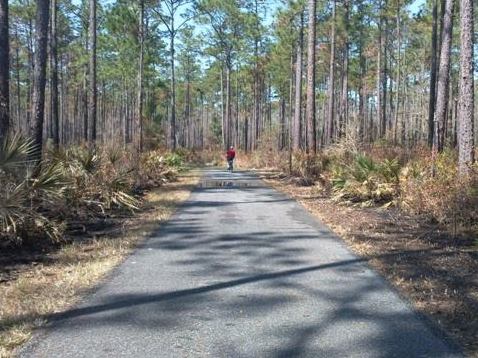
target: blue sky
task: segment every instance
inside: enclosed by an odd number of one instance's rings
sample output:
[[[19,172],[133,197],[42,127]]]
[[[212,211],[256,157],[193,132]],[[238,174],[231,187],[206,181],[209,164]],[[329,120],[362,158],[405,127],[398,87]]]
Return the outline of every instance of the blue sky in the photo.
[[[417,13],[420,9],[425,3],[425,0],[415,0],[409,7],[410,11],[413,13]]]

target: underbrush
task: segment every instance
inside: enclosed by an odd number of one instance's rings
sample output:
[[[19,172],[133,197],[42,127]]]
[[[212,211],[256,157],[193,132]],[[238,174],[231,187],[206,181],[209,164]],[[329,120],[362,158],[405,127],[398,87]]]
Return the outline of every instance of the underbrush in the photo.
[[[0,151],[0,241],[17,243],[29,240],[48,239],[52,241],[61,241],[68,221],[86,221],[90,219],[128,213],[141,208],[141,193],[146,189],[158,186],[166,182],[174,180],[179,170],[183,169],[184,161],[182,154],[164,152],[159,150],[138,154],[112,147],[97,148],[80,146],[57,150],[51,150],[46,153],[39,167],[29,160],[37,149],[30,141],[14,136],[8,140]]]
[[[469,178],[460,178],[457,171],[457,153],[453,150],[446,150],[438,155],[433,162],[429,148],[421,147],[410,150],[384,143],[364,146],[350,141],[336,144],[312,156],[300,151],[293,154],[291,169],[288,152],[274,152],[266,146],[242,158],[243,166],[261,168],[269,167],[287,173],[298,185],[312,185],[317,182],[335,200],[363,206],[396,206],[409,213],[421,216],[435,222],[452,226],[456,229],[461,228],[475,230],[478,222],[478,167],[476,163]],[[262,153],[274,153],[264,162]]]
[[[379,162],[364,154],[357,154],[350,163],[334,163],[331,167],[331,182],[336,199],[345,199],[366,204],[390,202],[396,197],[399,192],[399,178],[401,166],[397,159],[385,159]]]
[[[138,244],[152,235],[161,223],[169,218],[179,203],[187,199],[192,188],[197,184],[198,176],[193,173],[179,176],[175,182],[166,184],[164,188],[154,188],[143,196],[143,210],[133,217],[120,219],[121,227],[120,231],[110,228],[100,235],[91,237],[83,237],[79,240],[61,242],[61,245],[54,245],[55,249],[39,253],[31,252],[31,245],[22,248],[11,246],[6,252],[1,249],[2,242],[0,240],[0,262],[7,265],[0,272],[0,357],[13,357],[15,348],[29,340],[34,329],[46,323],[52,314],[62,312],[73,305],[83,295],[126,257]],[[52,246],[46,241],[38,241],[43,247]]]
[[[414,214],[425,216],[440,223],[453,225],[455,229],[459,226],[469,228],[478,225],[478,168],[475,167],[470,177],[462,179],[458,174],[456,153],[449,151],[439,154],[433,166],[430,158],[425,157],[410,161],[401,172],[400,183],[401,190],[400,203],[402,208]]]

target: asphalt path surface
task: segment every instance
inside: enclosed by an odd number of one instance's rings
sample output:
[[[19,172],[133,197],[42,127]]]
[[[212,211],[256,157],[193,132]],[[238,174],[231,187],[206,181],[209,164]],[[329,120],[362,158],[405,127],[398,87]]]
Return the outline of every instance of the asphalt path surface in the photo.
[[[82,303],[63,314],[51,318],[51,324],[37,333],[32,341],[18,352],[23,357],[327,357],[462,357],[459,351],[435,328],[411,309],[388,284],[363,261],[351,253],[341,241],[293,200],[267,186],[253,175],[245,172],[231,173],[219,170],[205,170],[201,184],[168,223],[164,224],[91,294]]]

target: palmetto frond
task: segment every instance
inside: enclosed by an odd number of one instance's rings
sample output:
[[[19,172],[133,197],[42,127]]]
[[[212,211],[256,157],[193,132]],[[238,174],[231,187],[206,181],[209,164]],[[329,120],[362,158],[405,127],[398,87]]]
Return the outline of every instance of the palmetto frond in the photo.
[[[0,148],[0,171],[7,173],[11,172],[13,170],[26,166],[29,162],[29,157],[37,151],[37,147],[32,140],[24,139],[17,135],[13,135],[7,139],[4,143],[3,147]]]
[[[28,214],[29,210],[27,203],[29,196],[29,190],[23,181],[20,185],[8,185],[0,190],[0,230],[6,232],[15,232],[17,227],[17,223],[22,220],[23,217]]]
[[[40,197],[45,200],[58,199],[62,196],[63,193],[66,188],[68,183],[64,176],[62,167],[58,164],[53,163],[47,166],[42,166],[41,171],[34,177],[29,179],[29,188],[32,194],[34,194]]]

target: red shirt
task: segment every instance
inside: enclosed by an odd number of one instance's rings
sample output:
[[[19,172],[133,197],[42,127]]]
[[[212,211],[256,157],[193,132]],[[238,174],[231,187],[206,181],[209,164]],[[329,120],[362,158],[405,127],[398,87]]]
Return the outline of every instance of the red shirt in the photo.
[[[236,154],[234,150],[229,149],[226,154],[226,156],[227,160],[231,160],[235,158],[235,154]]]

